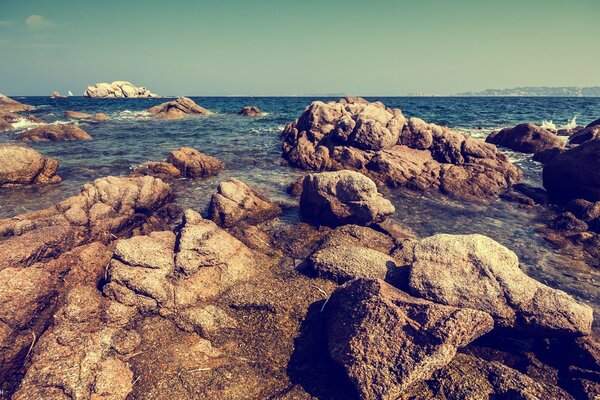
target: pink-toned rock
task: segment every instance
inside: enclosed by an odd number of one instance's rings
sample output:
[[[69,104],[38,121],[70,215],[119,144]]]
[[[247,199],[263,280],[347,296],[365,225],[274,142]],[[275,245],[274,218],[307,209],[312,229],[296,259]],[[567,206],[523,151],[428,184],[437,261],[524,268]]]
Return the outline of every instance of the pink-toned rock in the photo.
[[[2,144],[0,147],[0,187],[40,184],[58,183],[62,180],[57,174],[58,166],[58,162],[51,158],[43,156],[33,149],[24,146],[8,144]]]
[[[30,129],[21,133],[16,137],[20,140],[31,141],[41,141],[46,140],[53,141],[76,140],[93,140],[92,136],[77,126],[72,124],[62,124],[60,125],[46,125]]]
[[[183,177],[193,178],[214,175],[224,168],[224,164],[220,160],[202,153],[192,148],[187,147],[183,147],[169,153],[166,162],[167,162],[175,166],[180,172]]]
[[[152,114],[157,118],[164,119],[180,119],[189,115],[207,115],[212,113],[210,111],[198,105],[192,100],[186,97],[180,97],[175,100],[163,103],[148,109],[147,111]]]

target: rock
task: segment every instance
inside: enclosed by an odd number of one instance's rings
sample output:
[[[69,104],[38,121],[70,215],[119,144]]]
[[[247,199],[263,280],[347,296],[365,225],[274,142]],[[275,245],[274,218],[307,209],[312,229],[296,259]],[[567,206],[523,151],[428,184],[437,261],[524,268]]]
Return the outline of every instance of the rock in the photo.
[[[558,129],[556,134],[559,136],[571,136],[576,133],[585,128],[584,126],[576,126],[572,128],[568,128]]]
[[[549,162],[557,156],[561,154],[567,150],[563,148],[553,147],[535,153],[533,157],[533,160],[545,164]]]
[[[35,109],[35,107],[23,104],[0,93],[0,111],[15,112],[30,111]]]
[[[157,177],[163,180],[169,180],[176,179],[181,177],[181,171],[176,167],[172,164],[167,162],[154,162],[150,161],[145,163],[140,166],[135,168],[134,175],[148,175],[152,176]]]
[[[53,99],[60,98],[66,98],[66,96],[61,95],[60,92],[56,91],[54,91],[51,96],[51,98],[55,98]]]
[[[88,86],[83,94],[84,97],[97,98],[148,98],[159,97],[144,87],[137,87],[127,81],[115,81],[111,83],[99,83],[93,86]]]
[[[36,151],[30,148],[18,145],[6,144],[0,144],[0,187],[27,185],[36,184],[48,184],[61,182],[61,178],[57,175],[58,162],[51,158],[43,156]]]
[[[521,184],[514,185],[513,189],[522,194],[533,200],[534,204],[548,204],[549,200],[547,192],[543,189],[531,186],[526,184],[520,183]]]
[[[233,178],[229,178],[228,180],[220,183],[216,193],[212,196],[209,208],[209,212],[210,218],[219,225],[223,227],[230,227],[238,224],[242,222],[252,225],[274,218],[281,214],[281,210],[279,206],[260,195],[243,182]]]
[[[457,348],[463,347],[493,328],[493,319],[484,312],[441,305],[413,297],[379,280],[358,279],[349,282],[337,289],[326,304],[328,349],[333,360],[343,366],[362,399],[397,399],[412,386],[423,380],[430,379],[433,373],[449,364],[455,356]]]
[[[492,145],[486,144],[444,127],[426,123],[418,118],[412,118],[407,122],[400,110],[386,108],[381,102],[371,103],[359,98],[346,98],[336,102],[313,102],[297,120],[286,126],[283,132],[283,156],[290,165],[316,171],[349,169],[358,171],[390,186],[403,186],[419,190],[439,190],[450,195],[477,201],[484,201],[501,193],[509,186],[520,179],[521,173],[507,158]]]
[[[395,211],[394,206],[379,193],[375,184],[372,180],[357,172],[346,170],[332,172],[327,172],[307,175],[304,180],[300,204],[301,213],[303,217],[318,224],[334,226],[348,224],[366,225],[375,222],[380,222]]]
[[[466,307],[487,312],[493,316],[497,327],[514,329],[532,335],[581,335],[590,333],[593,316],[589,306],[578,303],[569,295],[559,290],[548,287],[525,275],[519,267],[519,260],[513,252],[491,239],[482,235],[455,235],[439,234],[419,241],[414,249],[414,260],[410,271],[409,284],[411,293],[433,302],[459,307]]]
[[[213,157],[204,154],[192,148],[187,147],[183,147],[169,153],[166,162],[170,163],[178,169],[183,177],[194,178],[206,176],[215,175],[224,168],[224,164],[219,160]]]
[[[559,230],[574,232],[584,232],[589,229],[588,224],[580,220],[571,213],[569,212],[564,212],[552,220],[549,224],[550,229]]]
[[[175,100],[163,103],[148,109],[147,112],[154,114],[155,118],[166,119],[180,119],[189,115],[207,115],[212,114],[210,111],[198,105],[193,101],[186,97],[180,97]]]
[[[592,123],[585,128],[578,131],[569,137],[569,144],[574,145],[581,144],[591,140],[600,138],[600,125]]]
[[[498,132],[493,132],[486,138],[486,142],[491,143],[517,151],[525,153],[535,153],[555,147],[560,148],[564,147],[564,143],[555,133],[536,125],[527,123],[525,124],[520,124],[512,128],[505,128]]]
[[[77,126],[70,124],[63,124],[59,125],[46,125],[30,129],[21,133],[16,137],[20,140],[33,141],[38,141],[47,140],[52,141],[75,140],[92,140],[93,138],[86,132]]]
[[[434,374],[432,379],[415,386],[405,393],[406,398],[417,400],[492,399],[542,399],[573,400],[571,396],[561,388],[536,381],[530,377],[504,365],[498,362],[485,360],[464,354],[458,354],[446,368],[441,369]]]
[[[108,115],[103,113],[91,114],[75,111],[66,111],[64,115],[65,118],[76,119],[90,119],[98,121],[101,121],[109,119]]]
[[[600,217],[600,202],[593,203],[589,201],[582,199],[574,199],[565,205],[565,209],[573,213],[575,217],[587,223],[592,221]]]
[[[251,117],[259,117],[264,115],[264,114],[258,107],[252,106],[245,106],[240,110],[239,115],[241,115]]]
[[[569,200],[581,198],[594,202],[600,200],[600,140],[597,139],[586,142],[559,155],[543,166],[543,183],[550,196],[556,201],[561,202],[565,202]]]
[[[381,279],[393,284],[397,283],[399,275],[404,271],[400,271],[401,264],[389,255],[396,247],[395,240],[387,234],[370,228],[357,225],[344,225],[335,229],[324,238],[318,249],[309,256],[306,261],[310,270],[320,277],[332,280],[341,284],[349,280],[358,278]]]
[[[46,124],[47,122],[43,120],[32,115],[28,115],[26,116],[11,112],[5,111],[0,110],[0,132],[3,131],[13,129],[13,124],[18,123],[22,121],[26,121],[34,123]]]

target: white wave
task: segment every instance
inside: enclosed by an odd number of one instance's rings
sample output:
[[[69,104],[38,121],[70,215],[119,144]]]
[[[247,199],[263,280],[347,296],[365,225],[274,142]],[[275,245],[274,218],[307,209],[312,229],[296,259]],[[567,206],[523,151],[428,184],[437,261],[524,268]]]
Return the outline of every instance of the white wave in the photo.
[[[576,113],[571,120],[570,120],[562,127],[565,129],[572,129],[576,127],[577,125],[577,121],[576,123],[577,118],[579,115],[580,114]]]
[[[272,133],[276,132],[278,133],[282,132],[285,127],[285,125],[278,125],[276,126],[264,127],[256,128],[252,128],[251,127],[250,132],[255,133]]]
[[[544,120],[546,119],[542,120],[541,127],[546,129],[553,130],[557,130],[557,128],[555,124],[554,124],[552,120]]]
[[[40,126],[47,125],[57,125],[72,124],[79,125],[77,121],[73,122],[74,121],[65,121],[59,120],[49,123],[43,123],[35,122],[28,120],[22,117],[20,120],[12,124],[13,130],[24,130]]]
[[[124,110],[122,111],[113,113],[111,116],[111,119],[118,120],[128,120],[147,119],[153,115],[145,110],[139,111]]]

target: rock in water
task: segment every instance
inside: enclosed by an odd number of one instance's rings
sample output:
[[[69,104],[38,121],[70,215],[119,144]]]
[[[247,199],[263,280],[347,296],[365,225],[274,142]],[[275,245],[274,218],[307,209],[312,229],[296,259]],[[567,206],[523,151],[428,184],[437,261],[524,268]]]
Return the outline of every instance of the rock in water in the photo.
[[[252,106],[245,106],[240,110],[239,115],[241,115],[251,117],[256,117],[263,116],[264,114],[258,107]]]
[[[402,186],[419,190],[438,189],[447,194],[475,201],[484,201],[503,192],[506,188],[521,178],[521,171],[509,162],[506,156],[498,151],[495,147],[444,127],[426,123],[418,118],[405,119],[400,110],[387,108],[380,102],[370,103],[362,98],[345,98],[337,102],[326,103],[314,101],[297,120],[287,125],[283,132],[283,157],[293,166],[313,170],[334,170],[349,169],[358,171],[390,186]]]
[[[26,111],[30,111],[35,109],[35,107],[23,104],[0,93],[0,111],[17,112]]]
[[[193,178],[214,175],[224,168],[224,164],[219,160],[213,157],[204,154],[192,148],[187,147],[183,147],[178,150],[171,151],[168,156],[166,162],[175,166],[180,172],[183,177]]]
[[[361,399],[374,400],[398,399],[407,389],[421,381],[429,379],[434,372],[450,363],[455,356],[457,348],[465,346],[480,336],[492,330],[493,318],[485,312],[441,305],[413,297],[379,280],[358,279],[349,282],[337,289],[331,296],[326,306],[328,347],[332,358],[344,367],[350,379],[354,384]]]
[[[137,87],[127,81],[115,81],[111,83],[98,83],[95,85],[87,87],[83,94],[84,97],[97,98],[148,98],[159,97],[144,87]]]
[[[243,222],[253,225],[276,217],[281,214],[281,210],[279,206],[260,195],[243,182],[231,177],[226,181],[220,183],[217,190],[217,193],[212,196],[209,208],[209,214],[211,219],[222,227],[230,227]]]
[[[543,183],[550,196],[559,202],[565,202],[572,199],[582,198],[594,202],[600,200],[600,139],[595,139],[586,142],[574,148],[572,148],[560,154],[544,165],[543,174]]]
[[[342,171],[328,172],[307,175],[304,179],[300,205],[302,216],[316,224],[334,226],[349,224],[367,225],[374,222],[380,222],[395,211],[394,206],[378,192],[375,184],[371,179],[355,171],[343,170]]]
[[[186,97],[180,97],[175,100],[163,103],[148,109],[147,112],[154,114],[155,118],[166,119],[180,119],[189,115],[207,115],[212,114],[210,111],[198,105],[192,100]]]
[[[35,150],[24,146],[8,144],[2,144],[0,147],[0,187],[40,184],[58,183],[62,180],[57,174],[58,162],[51,158],[43,156]]]
[[[64,118],[77,119],[90,119],[98,121],[101,121],[109,119],[108,115],[103,113],[91,114],[75,111],[66,111],[64,115],[66,117]]]
[[[23,120],[28,121],[33,123],[46,124],[47,122],[39,118],[32,115],[21,115],[16,113],[5,111],[0,110],[0,132],[3,131],[13,129],[13,124]]]
[[[549,335],[572,334],[590,334],[593,317],[591,307],[576,302],[570,295],[542,284],[529,277],[520,270],[517,256],[513,252],[491,239],[482,235],[454,235],[440,234],[422,240],[414,247],[414,260],[410,271],[409,286],[413,294],[431,301],[452,306],[471,308],[487,312],[493,316],[498,327],[503,328],[511,328],[531,334]]]
[[[486,142],[509,148],[516,151],[526,153],[537,153],[552,148],[560,148],[564,147],[564,142],[554,133],[537,125],[528,123],[524,123],[511,128],[506,128],[497,132],[493,132],[486,138]]]
[[[93,138],[86,132],[77,126],[70,124],[63,124],[59,125],[49,125],[33,128],[21,133],[17,136],[19,140],[34,141],[39,141],[46,140],[53,141],[76,140],[92,140]]]
[[[61,95],[61,93],[57,91],[54,91],[51,96],[51,98],[66,98],[66,96]]]

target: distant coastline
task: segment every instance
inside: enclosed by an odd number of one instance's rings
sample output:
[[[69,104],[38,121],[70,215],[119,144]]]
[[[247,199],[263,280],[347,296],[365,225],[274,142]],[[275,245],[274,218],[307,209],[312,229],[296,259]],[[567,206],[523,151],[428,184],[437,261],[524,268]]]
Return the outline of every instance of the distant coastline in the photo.
[[[459,93],[453,96],[476,97],[600,97],[600,86],[595,86],[593,87],[520,87],[508,89],[486,89],[480,92],[467,92]]]

